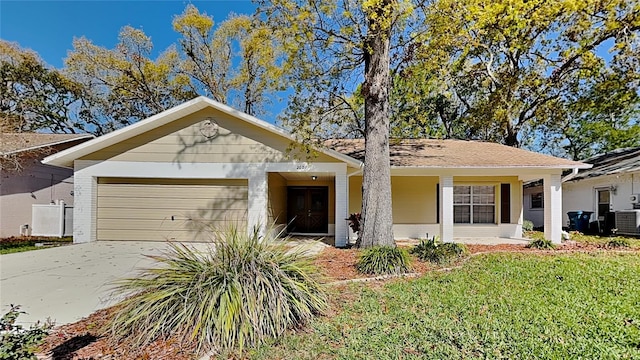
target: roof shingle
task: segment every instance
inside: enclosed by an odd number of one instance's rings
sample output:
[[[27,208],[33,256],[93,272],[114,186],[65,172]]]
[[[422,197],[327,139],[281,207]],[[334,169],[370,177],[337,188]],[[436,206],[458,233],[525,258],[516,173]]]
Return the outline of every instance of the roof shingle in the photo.
[[[556,168],[583,168],[587,166],[583,163],[555,157],[495,143],[461,140],[411,139],[398,140],[390,139],[390,149],[391,165],[401,167],[452,168],[468,167],[479,168],[525,167]],[[326,146],[342,153],[363,161],[364,157],[364,139],[333,139],[325,142]]]
[[[563,179],[566,181],[571,181],[607,175],[640,171],[640,147],[634,148],[625,148],[617,149],[608,153],[600,154],[582,161],[593,165],[593,167],[589,169],[581,170],[576,174],[572,174]]]
[[[45,147],[76,140],[92,138],[94,135],[86,134],[54,134],[32,133],[0,133],[0,154],[8,154]]]

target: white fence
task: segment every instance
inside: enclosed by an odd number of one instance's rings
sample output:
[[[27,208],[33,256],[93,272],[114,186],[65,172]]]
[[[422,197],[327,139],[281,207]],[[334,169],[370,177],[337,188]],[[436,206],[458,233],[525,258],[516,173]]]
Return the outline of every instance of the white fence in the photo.
[[[64,201],[59,201],[59,204],[43,205],[36,204],[32,205],[32,231],[31,235],[36,236],[47,236],[56,237],[73,236],[73,207],[65,204]]]

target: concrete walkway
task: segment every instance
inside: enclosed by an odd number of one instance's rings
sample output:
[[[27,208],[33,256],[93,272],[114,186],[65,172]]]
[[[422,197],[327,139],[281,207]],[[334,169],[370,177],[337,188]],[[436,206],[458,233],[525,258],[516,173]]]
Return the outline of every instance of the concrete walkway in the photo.
[[[74,322],[114,303],[109,296],[111,282],[121,278],[135,276],[137,269],[153,266],[154,262],[143,255],[158,255],[167,249],[166,243],[154,242],[94,242],[96,243],[72,245],[13,254],[0,255],[0,314],[6,313],[11,304],[20,304],[22,310],[28,312],[18,318],[19,323],[27,324],[50,317],[58,325]],[[327,246],[321,243],[308,241],[298,243],[292,240],[290,247],[301,246],[306,253],[313,254],[317,253]],[[199,249],[208,246],[203,243],[190,244]]]

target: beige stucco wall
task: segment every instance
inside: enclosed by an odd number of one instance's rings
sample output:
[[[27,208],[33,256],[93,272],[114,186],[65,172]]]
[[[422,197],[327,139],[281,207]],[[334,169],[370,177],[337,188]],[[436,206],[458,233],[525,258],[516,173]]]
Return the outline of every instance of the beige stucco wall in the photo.
[[[437,224],[437,201],[436,186],[439,181],[439,177],[432,176],[428,177],[416,176],[393,176],[391,180],[392,184],[392,206],[394,224]],[[520,216],[522,200],[521,183],[516,176],[488,177],[480,177],[476,176],[464,177],[454,177],[454,185],[464,184],[477,185],[496,185],[496,219],[500,220],[500,184],[508,182],[511,186],[511,223],[516,224]],[[349,213],[356,213],[361,211],[362,201],[362,176],[351,176],[349,180]]]
[[[268,191],[269,221],[275,224],[287,224],[287,181],[283,176],[277,173],[268,173]]]
[[[436,185],[438,182],[438,177],[405,176],[393,176],[391,180],[392,190],[392,207],[394,224],[414,224],[437,223],[436,216]],[[349,178],[349,213],[357,213],[361,212],[362,202],[362,176],[353,176]]]
[[[102,160],[185,163],[225,163],[276,162],[289,161],[292,156],[287,151],[290,141],[284,137],[245,122],[212,108],[206,108],[175,121],[81,158],[81,160]],[[201,122],[207,118],[211,118],[216,121],[219,126],[219,131],[217,136],[213,138],[206,138],[200,128]],[[337,159],[321,154],[312,161],[321,162],[337,162]]]
[[[0,172],[0,237],[19,236],[20,226],[24,224],[32,225],[32,204],[49,204],[53,201],[63,200],[66,204],[73,205],[73,170],[44,165],[37,160],[32,160],[30,165],[26,167],[19,173],[12,173]]]

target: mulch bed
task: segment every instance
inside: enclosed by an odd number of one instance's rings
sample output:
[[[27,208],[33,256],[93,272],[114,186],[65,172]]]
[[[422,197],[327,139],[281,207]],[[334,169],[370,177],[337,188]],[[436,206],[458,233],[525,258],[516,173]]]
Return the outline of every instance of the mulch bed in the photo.
[[[100,336],[100,329],[104,327],[109,317],[114,310],[110,308],[95,312],[88,317],[78,322],[57,327],[46,339],[44,344],[41,348],[41,359],[66,360],[113,359],[172,359],[179,360],[194,359],[192,344],[186,344],[179,339],[171,339],[164,341],[157,341],[147,347],[137,347],[117,342],[107,337]],[[329,247],[316,257],[315,263],[327,282],[366,278],[371,276],[359,274],[355,269],[358,253],[357,249],[340,249]],[[523,245],[504,244],[500,245],[466,245],[471,255],[492,252],[504,252],[550,254],[561,252],[581,252],[600,251],[608,249],[601,245],[580,243],[569,241],[555,250],[540,250],[527,248]],[[443,267],[418,261],[414,258],[412,271],[422,274]]]

